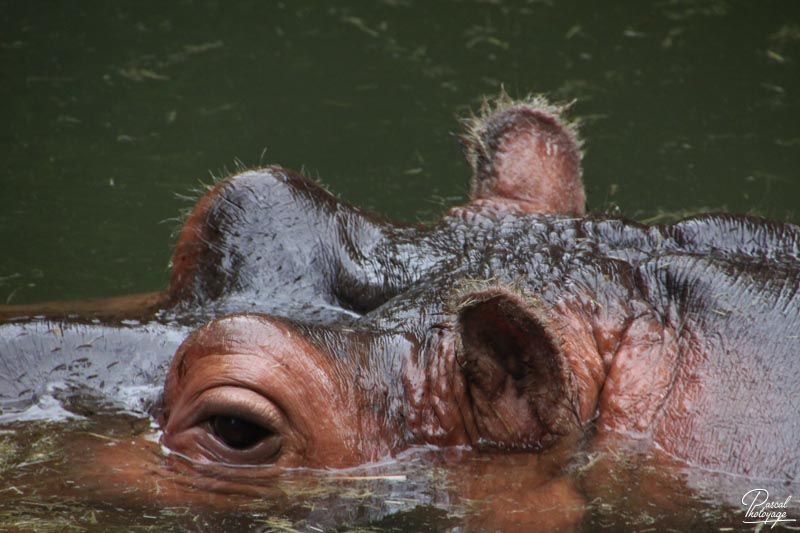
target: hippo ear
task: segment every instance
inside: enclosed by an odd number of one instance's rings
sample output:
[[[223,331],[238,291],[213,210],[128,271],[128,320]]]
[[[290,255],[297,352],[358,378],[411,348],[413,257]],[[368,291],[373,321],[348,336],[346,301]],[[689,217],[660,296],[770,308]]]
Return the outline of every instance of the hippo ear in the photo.
[[[580,168],[581,153],[576,128],[562,117],[565,107],[553,106],[540,97],[534,97],[515,103],[503,92],[494,105],[486,103],[480,116],[466,121],[467,132],[462,141],[468,159],[473,169],[472,200],[487,201],[498,206],[509,206],[528,213],[560,213],[582,216],[585,210],[585,197]]]
[[[467,295],[462,301],[458,314],[458,325],[460,337],[459,358],[466,380],[471,400],[477,435],[473,435],[473,442],[482,447],[495,447],[505,449],[539,449],[550,445],[576,427],[576,416],[572,400],[571,373],[559,343],[544,314],[533,305],[511,292],[503,289],[489,289]]]

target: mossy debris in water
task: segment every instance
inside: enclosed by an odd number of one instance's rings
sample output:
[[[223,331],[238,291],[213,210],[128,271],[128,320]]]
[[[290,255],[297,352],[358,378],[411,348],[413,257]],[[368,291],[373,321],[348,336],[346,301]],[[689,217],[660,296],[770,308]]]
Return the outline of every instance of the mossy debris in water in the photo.
[[[63,432],[59,423],[46,423],[38,425],[13,425],[0,429],[0,472],[5,472],[27,468],[43,463],[57,460],[62,458],[59,435]]]

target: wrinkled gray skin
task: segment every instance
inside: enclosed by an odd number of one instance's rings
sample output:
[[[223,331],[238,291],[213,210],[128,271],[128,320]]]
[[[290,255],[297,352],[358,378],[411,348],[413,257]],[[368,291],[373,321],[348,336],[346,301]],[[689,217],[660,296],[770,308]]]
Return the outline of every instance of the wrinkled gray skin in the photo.
[[[36,312],[23,308],[0,308],[7,321],[0,326],[0,408],[8,420],[27,408],[55,381],[89,392],[113,404],[119,388],[161,382],[172,355],[191,330],[211,319],[239,313],[259,313],[287,319],[334,357],[349,358],[352,333],[370,336],[377,347],[369,365],[370,376],[386,399],[387,418],[399,417],[397,404],[408,403],[409,393],[400,382],[406,363],[395,351],[413,346],[424,368],[438,334],[455,331],[464,336],[470,295],[498,289],[533,301],[543,310],[565,308],[592,332],[589,338],[604,355],[602,371],[610,374],[616,352],[642,344],[641,360],[628,360],[626,368],[637,374],[666,376],[668,395],[694,381],[702,382],[704,394],[681,396],[680,405],[661,404],[663,416],[678,416],[682,409],[692,409],[689,423],[662,424],[654,438],[674,456],[691,464],[776,480],[794,480],[800,471],[797,442],[800,435],[800,295],[800,230],[794,225],[749,217],[715,214],[696,216],[671,225],[645,226],[623,218],[582,214],[583,192],[560,192],[541,205],[522,198],[526,184],[511,183],[511,192],[491,180],[503,179],[499,157],[517,157],[505,139],[528,126],[516,123],[531,112],[531,104],[502,104],[480,119],[466,145],[475,173],[471,203],[448,212],[440,221],[424,226],[396,225],[341,202],[309,179],[277,166],[248,171],[221,181],[198,203],[177,244],[170,287],[144,303],[109,311],[102,303],[71,314],[56,306]],[[644,315],[675,335],[669,356],[655,360],[643,335],[635,338],[626,333]],[[396,424],[396,443],[442,442],[408,421]],[[601,397],[594,411],[617,413],[636,409],[636,398]],[[551,435],[541,435],[520,448],[546,446]],[[536,116],[550,126],[552,108]],[[474,445],[496,446],[490,437]]]

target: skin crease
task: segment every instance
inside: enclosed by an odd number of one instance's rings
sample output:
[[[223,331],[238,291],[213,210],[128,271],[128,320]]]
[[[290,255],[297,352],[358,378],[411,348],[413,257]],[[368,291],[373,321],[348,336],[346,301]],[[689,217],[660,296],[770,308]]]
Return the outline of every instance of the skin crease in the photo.
[[[617,217],[583,216],[585,199],[580,173],[580,144],[558,109],[536,99],[515,103],[502,98],[469,123],[464,145],[473,168],[472,198],[430,226],[395,226],[339,201],[308,179],[278,167],[245,172],[218,183],[201,198],[179,236],[170,288],[106,315],[106,301],[79,307],[81,312],[96,316],[151,316],[156,331],[175,332],[182,342],[169,368],[162,403],[155,409],[170,456],[155,461],[153,449],[120,443],[104,449],[82,473],[84,479],[102,479],[103,468],[148,490],[164,475],[163,497],[224,503],[206,492],[256,493],[286,467],[343,468],[378,461],[414,446],[460,447],[451,468],[461,494],[484,502],[476,527],[507,529],[549,526],[560,529],[579,522],[597,487],[617,472],[619,451],[667,473],[667,481],[642,479],[642,486],[667,491],[674,473],[686,468],[780,482],[799,473],[795,442],[800,426],[790,398],[796,398],[798,300],[800,233],[795,226],[745,217],[706,214],[671,226],[646,227]],[[248,450],[231,449],[215,434],[209,419],[232,415],[268,428],[268,438]],[[753,398],[769,399],[769,416],[757,416]],[[23,335],[9,344],[16,354],[31,351]],[[30,309],[3,308],[0,317],[34,313]],[[540,511],[554,506],[570,511],[544,516]],[[178,343],[160,347],[168,358]],[[106,338],[113,339],[116,325],[109,322]],[[184,328],[206,323],[186,337]],[[55,305],[57,317],[71,308]]]
[[[194,461],[203,463],[254,464],[269,464],[280,467],[336,468],[369,462],[388,454],[388,444],[372,440],[368,456],[363,453],[364,447],[353,437],[360,435],[380,435],[386,431],[378,431],[379,422],[369,417],[343,417],[335,414],[353,412],[366,402],[357,388],[353,388],[333,359],[322,354],[287,325],[262,316],[232,316],[208,324],[188,338],[173,360],[165,387],[164,444]],[[246,453],[231,450],[196,424],[217,413],[199,409],[219,387],[225,389],[217,400],[225,405],[220,414],[230,412],[230,405],[237,401],[244,403],[243,412],[253,412],[261,408],[264,413],[254,421],[273,428],[280,436],[280,451],[276,460],[271,460],[276,454],[251,449]],[[195,445],[198,439],[203,439],[202,445]]]

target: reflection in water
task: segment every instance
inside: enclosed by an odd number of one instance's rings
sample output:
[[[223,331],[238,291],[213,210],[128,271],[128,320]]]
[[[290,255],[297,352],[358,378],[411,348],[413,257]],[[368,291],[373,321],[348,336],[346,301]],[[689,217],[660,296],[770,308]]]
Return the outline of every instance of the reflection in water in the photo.
[[[128,529],[156,527],[160,530],[236,529],[262,531],[312,531],[360,527],[371,530],[440,531],[464,526],[470,530],[595,530],[600,529],[649,530],[741,527],[744,509],[732,502],[721,508],[719,489],[727,495],[748,491],[756,481],[706,475],[692,480],[692,472],[666,466],[665,461],[630,450],[569,455],[558,448],[543,454],[478,454],[462,449],[415,448],[387,461],[346,470],[325,471],[293,470],[260,475],[257,469],[228,470],[223,477],[168,453],[158,445],[158,433],[147,419],[108,412],[86,420],[6,424],[0,431],[0,471],[3,481],[0,503],[0,529],[59,531],[114,527],[123,524]],[[800,488],[796,484],[774,489],[773,494],[790,494]],[[788,515],[800,516],[797,506],[789,506]]]

